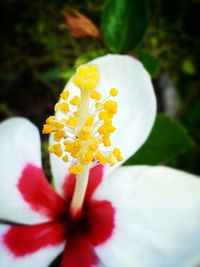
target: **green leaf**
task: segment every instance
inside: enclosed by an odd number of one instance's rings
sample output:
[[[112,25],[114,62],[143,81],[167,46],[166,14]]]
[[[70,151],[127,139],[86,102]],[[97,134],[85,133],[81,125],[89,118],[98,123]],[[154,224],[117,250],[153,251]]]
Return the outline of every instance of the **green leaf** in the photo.
[[[160,67],[158,60],[153,56],[146,52],[138,49],[138,50],[135,51],[138,58],[143,64],[146,70],[148,71],[152,78],[156,77],[159,71]]]
[[[163,114],[159,114],[156,119],[153,129],[147,141],[139,150],[135,155],[125,162],[125,165],[137,165],[141,164],[152,165],[160,164],[165,162],[173,157],[175,157],[184,152],[193,146],[193,142],[182,125],[175,121],[170,117]]]
[[[107,0],[103,11],[102,20],[102,31],[104,40],[109,50],[114,53],[118,52],[126,52],[131,50],[135,48],[139,43],[142,39],[146,31],[148,22],[148,8],[146,0]]]
[[[73,69],[68,69],[65,71],[61,72],[61,78],[66,79],[64,80],[68,80],[75,74],[75,70]]]

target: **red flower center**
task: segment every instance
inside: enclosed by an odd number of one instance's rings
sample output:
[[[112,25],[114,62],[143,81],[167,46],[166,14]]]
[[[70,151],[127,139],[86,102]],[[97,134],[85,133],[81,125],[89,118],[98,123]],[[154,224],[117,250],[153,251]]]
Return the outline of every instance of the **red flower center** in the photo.
[[[44,175],[43,170],[32,165],[28,164],[24,169],[18,183],[18,188],[24,199],[31,209],[49,218],[48,222],[29,226],[11,226],[4,237],[5,244],[10,250],[15,257],[21,257],[28,254],[35,253],[39,250],[50,246],[54,246],[66,242],[63,256],[61,262],[61,267],[89,267],[99,262],[95,251],[95,246],[102,244],[111,237],[114,227],[114,219],[115,211],[110,202],[106,200],[93,200],[92,196],[95,190],[102,180],[103,174],[103,166],[97,166],[90,171],[89,181],[83,208],[81,215],[77,218],[71,218],[69,208],[75,185],[75,177],[72,175],[68,175],[63,186],[64,199],[56,193],[47,181]]]

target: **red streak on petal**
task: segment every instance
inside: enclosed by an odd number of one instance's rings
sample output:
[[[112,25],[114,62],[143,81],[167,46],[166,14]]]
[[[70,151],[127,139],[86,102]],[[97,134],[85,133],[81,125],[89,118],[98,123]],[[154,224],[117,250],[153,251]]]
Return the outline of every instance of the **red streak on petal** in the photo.
[[[49,222],[41,224],[29,226],[11,226],[8,231],[4,236],[3,239],[6,245],[15,256],[18,257],[37,251],[39,249],[44,248],[50,245],[54,246],[62,243],[65,239],[65,227],[63,224],[54,222]]]
[[[86,236],[82,235],[83,236],[76,236],[69,240],[66,245],[62,259],[60,267],[91,267],[97,265],[98,261],[98,259],[94,251],[93,247],[91,243]]]
[[[91,197],[95,190],[101,182],[103,178],[103,171],[104,167],[102,165],[98,165],[96,166],[90,170],[88,185],[85,198],[85,202],[86,202],[90,201]],[[67,199],[72,199],[73,194],[75,186],[75,176],[71,174],[69,174],[66,178],[63,187],[64,194]]]
[[[30,205],[32,209],[41,213],[51,218],[57,217],[66,212],[66,204],[64,200],[57,194],[48,182],[46,178],[42,169],[31,164],[27,164],[22,173],[18,183],[18,188],[24,199]]]
[[[114,224],[115,214],[115,210],[112,206],[110,202],[106,200],[100,201],[94,200],[90,202],[89,207],[88,215],[89,225],[89,238],[94,246],[101,244],[107,240],[112,236],[115,225]]]
[[[61,267],[91,267],[98,263],[98,258],[95,252],[94,248],[95,246],[103,243],[111,237],[113,233],[114,227],[114,219],[115,211],[110,202],[105,200],[103,201],[91,201],[85,206],[81,217],[70,221],[69,224],[67,236],[68,238],[65,249],[61,264]]]

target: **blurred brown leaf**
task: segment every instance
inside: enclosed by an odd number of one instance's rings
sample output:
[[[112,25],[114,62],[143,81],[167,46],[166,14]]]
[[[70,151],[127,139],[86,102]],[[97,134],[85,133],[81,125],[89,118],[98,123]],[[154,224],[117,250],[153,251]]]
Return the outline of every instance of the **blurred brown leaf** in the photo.
[[[74,37],[79,38],[87,37],[91,37],[97,39],[100,37],[100,34],[98,29],[92,21],[84,15],[79,12],[76,10],[71,10],[70,12],[64,11],[63,12],[64,18],[65,16],[66,24],[59,25],[61,29],[68,29]]]

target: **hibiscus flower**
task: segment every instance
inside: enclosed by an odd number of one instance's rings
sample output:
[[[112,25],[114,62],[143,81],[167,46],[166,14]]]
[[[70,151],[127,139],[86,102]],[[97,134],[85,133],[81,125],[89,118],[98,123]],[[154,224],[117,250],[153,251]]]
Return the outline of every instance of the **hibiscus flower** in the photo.
[[[128,56],[109,55],[94,60],[90,64],[98,67],[100,79],[97,86],[102,95],[108,87],[119,89],[119,93],[116,97],[119,111],[113,121],[117,131],[113,133],[112,147],[120,147],[121,153],[110,152],[107,157],[101,152],[98,162],[83,157],[79,168],[74,151],[70,150],[70,156],[61,160],[62,154],[61,148],[62,132],[52,134],[50,148],[51,152],[50,159],[53,178],[53,186],[48,183],[42,168],[39,133],[36,127],[29,121],[23,118],[12,118],[0,123],[0,145],[1,151],[0,158],[1,162],[0,169],[0,267],[48,267],[56,257],[62,253],[60,266],[65,267],[171,267],[194,266],[200,261],[200,183],[198,178],[191,174],[165,167],[135,166],[125,167],[120,165],[136,151],[146,141],[155,119],[156,103],[150,78],[140,62]],[[85,188],[82,201],[78,204],[72,205],[76,189],[77,176],[82,175],[87,165],[92,166],[88,171],[89,176]],[[70,93],[77,92],[77,82],[72,79],[67,85],[64,92],[70,88]],[[115,167],[103,166],[103,155],[109,164]],[[58,109],[56,119],[62,119],[61,113]],[[104,139],[104,145],[110,147],[110,143]],[[77,97],[72,102],[76,107]],[[116,90],[112,90],[111,94],[116,95]],[[86,88],[91,87],[90,81]],[[47,129],[53,124],[48,124]]]

